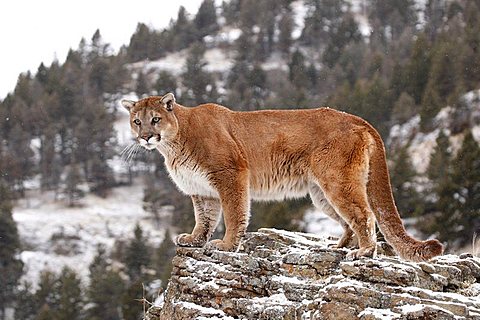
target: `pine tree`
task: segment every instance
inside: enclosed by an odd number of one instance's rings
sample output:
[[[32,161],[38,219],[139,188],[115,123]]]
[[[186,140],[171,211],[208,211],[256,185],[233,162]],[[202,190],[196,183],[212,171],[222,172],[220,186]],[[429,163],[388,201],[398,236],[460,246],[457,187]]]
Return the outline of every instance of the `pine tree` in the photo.
[[[37,310],[38,306],[35,300],[35,296],[32,292],[32,287],[30,283],[24,282],[18,292],[16,300],[15,311],[14,315],[15,319],[30,320],[34,320],[37,314]]]
[[[305,62],[305,58],[303,54],[297,49],[292,55],[291,59],[288,66],[289,68],[289,79],[296,88],[301,88],[307,81],[306,67]]]
[[[433,193],[435,200],[430,205],[429,211],[434,212],[434,220],[428,225],[421,226],[429,233],[437,233],[440,240],[445,241],[451,240],[452,214],[455,210],[454,197],[455,187],[453,179],[453,173],[451,149],[448,138],[441,130],[436,140],[436,146],[430,158],[430,162],[427,171],[427,175],[432,182],[432,186],[431,190],[425,190],[429,193]]]
[[[142,304],[140,301],[143,297],[143,282],[139,279],[131,283],[126,289],[121,299],[121,303],[122,313],[123,319],[141,319],[142,309],[143,309]]]
[[[460,89],[462,85],[459,62],[456,58],[457,47],[447,39],[437,41],[434,51],[430,73],[422,101],[422,109],[420,110],[421,122],[421,128],[426,129],[431,125],[431,121],[441,108],[451,103],[456,101]]]
[[[61,320],[76,320],[82,318],[82,309],[84,304],[82,294],[81,281],[75,271],[67,267],[64,267],[61,272],[58,278],[57,284],[55,289],[58,293],[58,303],[56,306],[56,319]]]
[[[394,123],[403,123],[412,118],[416,114],[417,108],[414,100],[407,92],[402,92],[397,100],[394,104],[392,112],[392,119]]]
[[[351,14],[346,14],[342,16],[341,22],[337,28],[332,30],[330,34],[330,38],[327,44],[327,46],[323,54],[323,61],[331,68],[335,65],[340,57],[343,50],[350,42],[358,42],[361,38],[361,34],[358,28],[358,26]]]
[[[436,140],[436,145],[430,158],[429,166],[427,170],[427,174],[428,178],[434,182],[434,184],[438,184],[442,179],[450,177],[452,173],[451,164],[451,147],[448,138],[441,129]]]
[[[426,30],[430,40],[434,39],[441,28],[447,11],[446,4],[447,2],[443,0],[428,0],[426,4],[425,12],[425,19],[427,23],[426,26]]]
[[[216,13],[215,2],[212,0],[204,0],[201,4],[195,17],[193,21],[197,31],[199,40],[203,38],[203,37],[207,35],[211,35],[219,29]]]
[[[143,278],[144,274],[144,268],[149,266],[151,258],[150,254],[151,250],[147,243],[147,241],[143,235],[143,231],[138,223],[137,223],[134,230],[134,238],[130,242],[126,250],[125,263],[127,270],[126,270],[131,282],[135,282],[135,281]]]
[[[170,32],[173,36],[172,43],[172,50],[181,50],[187,48],[195,41],[196,37],[196,31],[194,25],[188,16],[186,9],[181,5],[178,12],[177,18],[172,27]]]
[[[176,78],[173,75],[166,71],[162,70],[159,74],[158,78],[155,84],[155,88],[157,92],[158,95],[163,95],[169,92],[172,92],[176,97],[177,95],[177,88],[178,86]]]
[[[416,6],[415,0],[391,0],[387,1],[381,0],[370,0],[369,7],[370,11],[369,18],[373,25],[374,34],[372,36],[374,42],[384,45],[389,41],[393,41],[397,40],[405,28],[409,27],[414,28],[417,21]]]
[[[91,187],[91,191],[98,195],[105,198],[108,194],[108,190],[115,185],[115,181],[112,169],[108,165],[103,157],[103,153],[96,153],[92,158],[90,162],[91,166],[90,178],[93,182],[93,186]]]
[[[168,280],[170,276],[173,266],[171,261],[175,254],[175,245],[171,238],[169,229],[167,229],[164,236],[164,239],[160,245],[157,249],[155,255],[155,267],[157,276],[161,279],[162,283],[162,287],[165,289],[167,286]]]
[[[406,81],[407,91],[414,99],[416,104],[420,104],[421,103],[425,88],[428,82],[431,62],[431,49],[429,45],[425,34],[421,33],[417,38],[413,46],[411,55],[406,67],[406,73],[404,77]]]
[[[5,315],[5,311],[7,307],[11,307],[16,297],[17,285],[23,271],[23,263],[18,257],[20,246],[20,242],[16,224],[12,217],[12,206],[10,202],[10,194],[8,188],[0,181],[0,242],[1,240],[0,250],[0,319],[4,319]]]
[[[35,318],[35,320],[56,320],[56,313],[54,309],[49,306],[51,305],[44,304],[46,305],[42,305],[37,314]]]
[[[388,128],[389,130],[388,122],[390,121],[392,105],[386,86],[381,77],[377,75],[367,84],[365,88],[357,87],[354,95],[358,93],[358,97],[352,96],[352,102],[354,105],[358,103],[356,107],[358,108],[354,113],[364,118],[372,124],[380,133],[385,138],[388,134]]]
[[[111,265],[107,260],[105,249],[100,246],[97,249],[97,253],[89,267],[90,273],[90,283],[87,292],[88,301],[91,305],[87,312],[89,320],[118,320],[122,319],[121,314],[121,297],[125,289],[125,285],[123,280],[119,274],[111,269]]]
[[[127,54],[129,62],[135,62],[147,59],[149,52],[149,47],[151,36],[151,32],[148,26],[143,23],[138,23],[137,27],[135,32],[130,39],[130,43],[127,49]]]
[[[304,212],[309,208],[311,208],[311,202],[305,198],[300,199],[279,202],[267,203],[256,202],[252,204],[252,211],[253,213],[251,222],[249,223],[248,230],[254,231],[264,227],[270,227],[289,230],[296,230],[301,231],[301,220],[302,222]]]
[[[396,204],[403,217],[405,217],[414,215],[420,212],[420,206],[421,204],[420,197],[413,184],[413,180],[416,175],[416,173],[410,160],[407,149],[408,149],[408,145],[396,151],[394,160],[394,164],[389,171],[391,175],[391,182]]]
[[[464,76],[467,87],[467,90],[472,90],[478,88],[478,84],[480,83],[480,10],[480,3],[473,1],[467,1],[465,12],[466,17],[465,18],[465,52],[463,60],[464,70]]]
[[[48,190],[57,189],[60,179],[61,170],[58,155],[57,157],[55,145],[56,139],[56,130],[52,124],[43,130],[44,134],[41,138],[40,161],[41,186],[42,190]]]
[[[23,122],[18,121],[13,127],[8,138],[8,149],[13,161],[13,165],[11,165],[11,169],[8,173],[12,185],[15,185],[21,196],[23,196],[24,189],[23,182],[33,174],[34,162],[33,158],[34,154],[30,146],[31,134],[21,126]],[[14,107],[23,108],[26,106],[16,106]]]
[[[138,96],[145,96],[149,95],[150,90],[146,75],[141,71],[140,71],[136,80],[136,87],[135,92],[136,92]]]
[[[305,58],[303,54],[297,49],[292,55],[291,59],[288,66],[289,68],[289,81],[293,85],[288,91],[288,97],[286,97],[284,103],[291,106],[296,107],[304,107],[308,105],[307,96],[308,82],[307,68],[305,64]]]
[[[288,56],[291,47],[293,42],[292,33],[294,25],[294,21],[293,21],[291,9],[288,7],[289,10],[286,10],[281,16],[279,23],[279,34],[278,45],[279,49],[284,55]]]
[[[304,2],[308,9],[308,13],[305,19],[304,27],[301,38],[302,42],[308,45],[319,46],[328,41],[331,33],[338,29],[339,25],[342,23],[343,17],[340,13],[342,12],[342,7],[346,7],[345,0],[337,1],[339,0],[309,0]]]
[[[58,305],[59,297],[57,289],[57,279],[56,275],[52,272],[48,270],[43,270],[40,274],[40,278],[38,284],[39,288],[35,291],[34,300],[37,304],[37,317],[34,319],[55,319],[56,307]]]
[[[452,174],[452,178],[455,186],[455,192],[454,196],[456,207],[453,216],[454,223],[453,236],[456,236],[455,240],[460,242],[461,246],[469,243],[473,239],[474,233],[480,233],[480,147],[477,141],[473,137],[471,131],[468,131],[463,141],[462,146],[457,155],[453,164],[454,166]]]
[[[186,61],[185,72],[182,76],[184,86],[186,87],[186,96],[181,98],[191,104],[196,105],[202,103],[209,101],[209,92],[207,87],[212,81],[212,77],[205,69],[206,63],[204,59],[205,46],[201,43],[195,43],[190,50]]]
[[[80,174],[80,170],[77,163],[73,162],[73,160],[69,167],[66,178],[64,192],[67,197],[67,203],[69,207],[73,207],[77,205],[79,200],[83,195],[83,191],[79,188],[79,184],[83,181]]]

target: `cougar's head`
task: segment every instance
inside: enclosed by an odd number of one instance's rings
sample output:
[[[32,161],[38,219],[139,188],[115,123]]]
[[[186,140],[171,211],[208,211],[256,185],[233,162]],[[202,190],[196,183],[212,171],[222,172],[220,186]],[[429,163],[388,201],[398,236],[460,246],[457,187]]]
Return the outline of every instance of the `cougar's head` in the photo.
[[[151,150],[156,148],[162,140],[167,140],[174,137],[178,130],[176,118],[174,114],[175,98],[172,93],[168,93],[163,96],[154,96],[145,98],[138,101],[122,100],[122,105],[130,112],[130,123],[132,132],[136,138],[137,142],[145,148]]]

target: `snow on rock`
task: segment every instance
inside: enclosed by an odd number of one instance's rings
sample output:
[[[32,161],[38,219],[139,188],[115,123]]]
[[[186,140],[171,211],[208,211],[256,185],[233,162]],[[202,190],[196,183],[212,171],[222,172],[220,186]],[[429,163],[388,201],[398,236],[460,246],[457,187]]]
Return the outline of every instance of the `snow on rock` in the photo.
[[[270,229],[260,229],[259,231],[246,234],[238,252],[224,252],[201,248],[178,248],[174,260],[171,278],[161,304],[153,307],[147,313],[146,320],[169,319],[367,319],[480,319],[480,259],[468,254],[457,256],[451,255],[439,257],[427,263],[415,263],[402,260],[394,256],[385,256],[379,245],[379,256],[373,259],[365,258],[353,261],[346,261],[347,249],[333,249],[334,240],[309,234]]]

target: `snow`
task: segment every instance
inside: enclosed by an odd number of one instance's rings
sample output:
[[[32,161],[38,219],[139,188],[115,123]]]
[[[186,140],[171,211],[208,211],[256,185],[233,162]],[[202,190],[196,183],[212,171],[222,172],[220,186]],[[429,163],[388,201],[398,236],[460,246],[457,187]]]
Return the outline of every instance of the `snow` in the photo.
[[[419,132],[414,138],[411,143],[410,147],[408,148],[408,152],[411,159],[412,164],[418,173],[422,174],[426,172],[430,161],[430,157],[436,145],[436,140],[439,133],[439,128],[429,133],[423,133]]]
[[[352,11],[354,16],[355,21],[358,25],[359,30],[361,34],[365,37],[369,37],[372,31],[372,27],[371,27],[368,19],[368,15],[366,11],[367,5],[368,5],[365,0],[350,0],[351,8]]]
[[[66,208],[64,204],[55,200],[52,194],[40,194],[34,191],[31,201],[26,200],[19,202],[13,211],[13,217],[17,224],[20,237],[27,249],[21,253],[22,260],[25,264],[26,273],[23,278],[33,283],[37,283],[39,272],[46,268],[55,272],[60,271],[64,266],[68,266],[76,271],[85,280],[88,275],[88,266],[95,255],[99,244],[105,245],[107,250],[111,249],[117,240],[125,240],[133,238],[133,232],[137,221],[151,244],[158,245],[163,239],[165,228],[155,225],[151,215],[142,209],[143,187],[139,182],[131,186],[121,187],[113,189],[110,196],[106,198],[101,198],[89,193],[81,202],[83,207]]]
[[[291,305],[293,304],[293,302],[288,300],[284,293],[279,293],[266,297],[257,297],[252,299],[251,298],[252,302],[262,305],[274,304]]]
[[[130,186],[123,186],[112,189],[108,197],[102,198],[92,194],[88,194],[79,201],[80,207],[67,208],[64,202],[58,200],[53,192],[39,192],[38,178],[29,182],[26,197],[16,203],[13,209],[13,217],[16,222],[24,250],[20,255],[26,272],[23,278],[36,285],[40,272],[45,269],[58,273],[64,266],[68,266],[77,272],[85,282],[88,277],[88,267],[92,259],[96,254],[98,245],[104,245],[107,251],[112,249],[116,241],[125,241],[133,238],[133,233],[136,223],[140,224],[149,243],[156,246],[164,239],[165,226],[154,220],[152,215],[143,210],[143,184],[141,180],[137,180]],[[117,119],[114,126],[120,147],[132,143],[132,138],[127,111],[120,106],[117,113]],[[116,174],[126,172],[126,165],[118,154],[108,162]],[[120,98],[138,100],[137,96],[132,93],[121,96],[109,97],[111,106],[120,105]],[[165,211],[160,213],[160,221],[167,218],[171,213],[166,207]]]
[[[286,72],[290,69],[288,69],[288,65],[279,52],[273,52],[261,66],[263,70],[267,71],[274,70],[281,70]]]
[[[317,235],[334,236],[339,237],[343,234],[343,230],[339,223],[330,218],[322,212],[315,209],[313,209],[305,212],[303,220],[304,224],[304,228],[306,232],[311,233]]]
[[[416,115],[405,123],[392,126],[387,143],[392,147],[402,147],[409,143],[408,152],[413,166],[419,175],[423,175],[426,171],[430,161],[430,157],[433,152],[436,145],[436,141],[441,129],[449,138],[452,154],[454,157],[461,147],[464,137],[463,133],[452,135],[451,132],[452,122],[455,117],[453,113],[457,112],[452,106],[446,106],[440,110],[433,120],[436,129],[428,133],[420,132],[420,116]],[[465,94],[460,98],[465,104],[469,110],[470,114],[469,124],[471,128],[472,134],[475,140],[480,144],[480,89],[471,91]]]
[[[188,49],[187,49],[169,54],[157,60],[151,61],[147,60],[129,64],[131,70],[140,70],[147,74],[152,73],[157,77],[159,71],[166,71],[175,76],[181,75],[185,70],[186,60],[189,53]],[[233,67],[233,59],[228,54],[227,50],[223,50],[218,48],[212,48],[206,50],[204,54],[204,59],[206,63],[205,70],[209,72],[227,72]]]
[[[190,302],[181,301],[178,304],[185,308],[190,309],[194,309],[198,310],[204,314],[209,314],[221,316],[224,320],[223,316],[226,316],[224,312],[221,310],[208,307],[204,307],[200,305]],[[209,317],[208,319],[213,319]]]
[[[452,292],[435,292],[431,290],[427,289],[423,289],[415,287],[405,287],[404,290],[406,291],[419,293],[420,292],[424,292],[427,296],[431,297],[435,297],[436,300],[442,301],[442,304],[448,304],[463,303],[467,305],[476,304],[480,307],[480,296],[474,296],[470,297],[456,293]],[[474,283],[471,289],[474,290],[474,287],[479,285],[478,283]],[[448,300],[452,302],[448,302]]]
[[[403,314],[413,313],[418,312],[426,308],[440,310],[452,316],[453,317],[455,317],[455,315],[451,312],[443,308],[433,305],[417,304],[413,304],[415,305],[405,305],[398,308],[399,309],[400,309]]]
[[[363,316],[372,316],[376,319],[377,319],[391,320],[399,318],[401,314],[390,311],[392,310],[386,309],[366,308],[363,311],[358,314],[359,319]]]
[[[402,146],[409,141],[409,140],[414,134],[418,130],[420,122],[420,116],[416,115],[406,122],[402,124],[397,124],[392,127],[389,134],[388,143],[390,145],[393,143],[398,143]]]
[[[306,282],[296,277],[289,277],[281,275],[276,275],[271,278],[272,282],[273,281],[284,283],[300,284],[304,284]]]
[[[205,52],[204,58],[208,64],[205,67],[208,72],[226,72],[230,70],[233,66],[233,61],[232,57],[228,57],[228,51],[217,48],[212,48]]]
[[[283,230],[277,229],[275,229],[275,233],[279,234],[286,238],[293,239],[296,243],[308,246],[317,247],[321,245],[319,241],[324,241],[326,240],[322,238],[318,238],[318,241],[314,241],[306,238],[302,235]],[[314,235],[312,234],[313,237],[317,237],[319,235]],[[262,229],[265,230],[269,230],[267,229]],[[259,231],[262,230],[261,228]]]
[[[291,5],[293,13],[294,21],[294,27],[292,31],[292,39],[298,39],[301,35],[305,25],[305,18],[307,14],[309,8],[305,6],[304,1],[294,1]]]
[[[236,40],[239,38],[242,33],[242,31],[238,28],[233,28],[229,26],[227,26],[222,28],[215,37],[207,36],[204,39],[207,44],[209,43],[222,42],[226,42],[231,44]]]
[[[480,144],[480,125],[478,125],[471,128],[473,129],[471,131],[474,139]]]

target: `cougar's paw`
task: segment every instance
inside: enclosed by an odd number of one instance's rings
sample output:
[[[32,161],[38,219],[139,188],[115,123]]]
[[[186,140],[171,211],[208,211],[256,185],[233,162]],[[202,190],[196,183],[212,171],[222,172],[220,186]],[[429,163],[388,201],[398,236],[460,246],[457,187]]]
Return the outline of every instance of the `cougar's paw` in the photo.
[[[179,235],[175,238],[175,241],[176,245],[184,247],[202,247],[205,245],[206,241],[200,238],[196,237],[195,237],[191,234],[184,233]]]
[[[358,242],[356,238],[357,237],[342,237],[334,247],[335,248],[339,249],[342,248],[358,248]]]
[[[347,254],[346,258],[348,259],[346,260],[354,260],[358,259],[362,257],[374,257],[376,254],[376,246],[371,246],[373,247],[368,247],[362,248],[355,250],[353,250]]]
[[[238,249],[238,245],[228,243],[220,239],[214,239],[216,240],[209,241],[206,246],[207,249],[225,251],[231,251],[229,252],[235,251]]]

